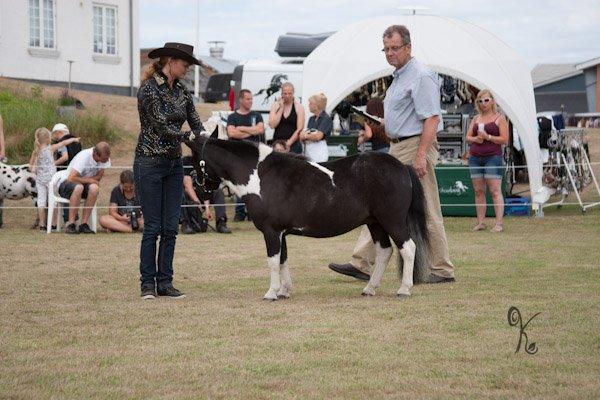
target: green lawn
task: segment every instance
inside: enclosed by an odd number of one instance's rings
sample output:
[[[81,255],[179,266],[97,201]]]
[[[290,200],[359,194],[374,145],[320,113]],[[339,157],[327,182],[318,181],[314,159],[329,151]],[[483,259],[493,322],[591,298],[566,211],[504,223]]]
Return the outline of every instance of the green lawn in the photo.
[[[547,209],[545,218],[507,218],[504,233],[470,232],[473,218],[446,218],[452,257],[457,267],[457,283],[414,286],[411,299],[399,301],[394,295],[399,286],[395,268],[388,267],[382,286],[373,299],[360,296],[363,284],[327,270],[328,262],[348,260],[358,231],[333,239],[290,238],[288,244],[294,288],[290,299],[271,303],[261,300],[269,285],[263,238],[249,223],[232,224],[234,235],[205,234],[179,237],[175,260],[175,284],[189,296],[181,300],[160,299],[145,302],[139,299],[138,268],[139,235],[99,234],[95,236],[46,235],[26,228],[32,212],[5,210],[5,228],[0,230],[0,276],[3,283],[0,287],[0,398],[250,398],[342,398],[346,399],[447,398],[600,398],[600,350],[600,209],[596,208],[583,215],[575,208]],[[538,354],[515,353],[520,331],[506,322],[509,306],[518,306],[525,322],[536,312],[542,312],[527,326],[528,341],[537,343]]]

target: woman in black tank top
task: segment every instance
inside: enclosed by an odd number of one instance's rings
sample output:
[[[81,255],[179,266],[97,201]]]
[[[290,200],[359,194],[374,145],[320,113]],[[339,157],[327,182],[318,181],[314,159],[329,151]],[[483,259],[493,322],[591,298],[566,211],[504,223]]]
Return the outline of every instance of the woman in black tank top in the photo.
[[[287,82],[283,84],[281,91],[281,99],[273,104],[269,116],[269,124],[274,131],[273,141],[278,140],[284,140],[287,144],[292,152],[302,154],[302,146],[298,139],[298,135],[304,125],[304,112],[301,104],[297,103],[294,98],[294,88],[291,83]],[[289,115],[285,116],[285,109],[291,104]]]

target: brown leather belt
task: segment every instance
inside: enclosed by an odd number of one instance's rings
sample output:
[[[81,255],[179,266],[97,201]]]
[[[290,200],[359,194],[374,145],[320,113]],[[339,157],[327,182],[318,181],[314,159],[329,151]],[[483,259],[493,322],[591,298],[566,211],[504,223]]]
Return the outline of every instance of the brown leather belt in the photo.
[[[404,137],[394,138],[390,139],[390,142],[393,143],[399,143],[405,140],[420,136],[422,135],[420,134],[416,135],[408,136]]]

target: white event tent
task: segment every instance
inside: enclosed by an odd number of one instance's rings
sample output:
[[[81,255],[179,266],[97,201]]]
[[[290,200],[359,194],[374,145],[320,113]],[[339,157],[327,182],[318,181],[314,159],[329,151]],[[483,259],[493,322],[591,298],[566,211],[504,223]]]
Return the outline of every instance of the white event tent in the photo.
[[[542,163],[538,140],[538,131],[533,86],[529,68],[517,53],[495,35],[473,24],[456,19],[431,15],[399,15],[367,19],[348,26],[331,36],[318,46],[304,61],[303,84],[303,100],[306,106],[307,100],[313,93],[322,92],[328,97],[327,112],[331,112],[335,106],[354,90],[367,83],[392,73],[394,69],[387,63],[382,50],[382,34],[387,27],[394,24],[405,25],[411,33],[412,55],[437,72],[458,78],[478,88],[490,88],[499,105],[513,123],[514,131],[519,137],[524,149],[527,160],[532,200],[534,194],[542,188]]]

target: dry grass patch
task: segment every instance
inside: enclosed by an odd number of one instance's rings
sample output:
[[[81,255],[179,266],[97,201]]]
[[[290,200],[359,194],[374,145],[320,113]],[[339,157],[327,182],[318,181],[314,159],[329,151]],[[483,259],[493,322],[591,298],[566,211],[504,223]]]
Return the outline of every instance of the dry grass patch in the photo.
[[[541,220],[517,218],[507,220],[507,230],[501,235],[468,232],[472,218],[448,218],[446,223],[458,280],[457,284],[416,286],[411,299],[400,302],[393,296],[399,284],[394,269],[390,267],[375,298],[360,297],[363,284],[328,271],[327,262],[347,260],[358,232],[327,240],[292,237],[288,240],[294,289],[290,300],[271,303],[260,300],[269,285],[262,236],[248,223],[233,224],[234,235],[180,235],[175,260],[175,284],[189,295],[182,301],[165,300],[139,301],[138,265],[139,235],[49,236],[25,228],[23,214],[13,210],[4,217],[12,228],[0,230],[2,277],[0,313],[4,322],[0,330],[0,397],[31,398],[412,398],[597,398],[600,394],[598,353],[600,321],[598,251],[600,210],[594,208],[586,215],[564,209]],[[542,313],[528,327],[529,338],[541,349],[537,355],[514,354],[519,332],[507,324],[506,312],[511,305],[519,307],[525,320],[538,311]]]

